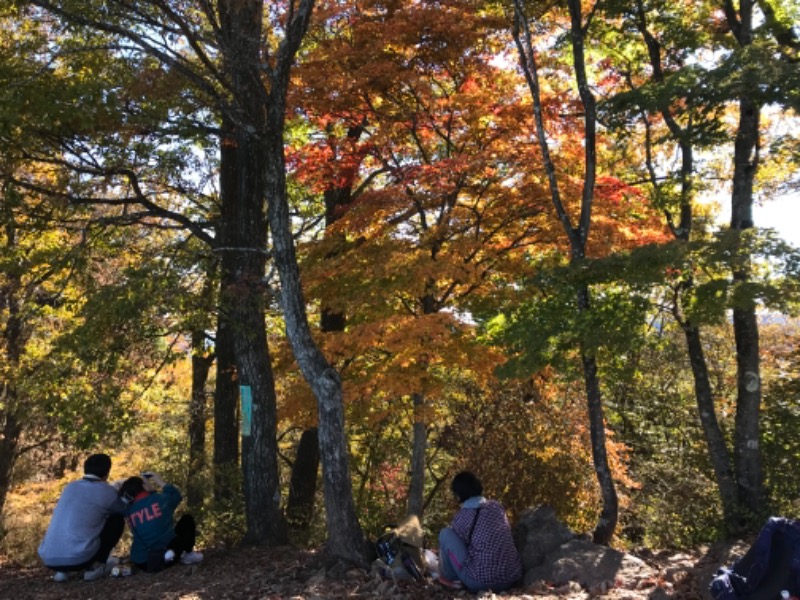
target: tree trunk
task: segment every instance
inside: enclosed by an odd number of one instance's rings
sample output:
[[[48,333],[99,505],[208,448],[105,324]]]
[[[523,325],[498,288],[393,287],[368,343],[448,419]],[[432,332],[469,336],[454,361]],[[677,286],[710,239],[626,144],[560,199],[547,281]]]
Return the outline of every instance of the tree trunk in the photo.
[[[214,398],[214,501],[221,504],[229,503],[234,498],[234,489],[238,487],[239,449],[238,402],[238,387],[236,381],[235,354],[233,343],[233,327],[228,322],[224,309],[219,308],[215,347],[216,361],[216,376]],[[228,286],[227,279],[223,271],[221,286]]]
[[[694,381],[696,401],[699,415],[719,491],[725,523],[731,532],[738,528],[739,509],[736,482],[732,471],[730,455],[718,421],[699,329],[690,325],[683,325]]]
[[[189,467],[186,499],[189,510],[196,513],[202,506],[205,494],[204,475],[206,463],[205,457],[206,449],[206,386],[211,365],[214,360],[213,354],[205,354],[204,348],[206,336],[204,331],[196,330],[192,332],[192,387],[189,408],[189,424],[188,428],[189,448]]]
[[[412,395],[414,414],[412,455],[411,460],[411,476],[408,494],[408,500],[407,513],[422,518],[424,507],[424,492],[426,457],[427,439],[427,431],[424,412],[425,408],[425,396],[419,392]]]
[[[425,501],[424,492],[426,469],[426,454],[428,439],[428,432],[426,420],[426,398],[424,393],[420,392],[412,394],[413,412],[414,417],[412,433],[412,451],[410,469],[410,480],[407,504],[407,515],[417,515],[422,522]],[[436,314],[439,309],[434,295],[428,292],[419,299],[422,314],[427,315]],[[428,356],[421,356],[421,364],[428,365]],[[429,282],[428,290],[433,289],[433,283]],[[435,250],[431,257],[435,260]]]
[[[222,250],[220,260],[220,304],[218,308],[215,350],[217,359],[214,404],[214,493],[215,501],[222,504],[230,502],[239,486],[239,454],[238,389],[236,369],[236,354],[234,345],[235,333],[228,306],[235,298],[228,299],[227,291],[233,289],[236,278],[235,264],[231,253]],[[234,204],[238,189],[237,149],[233,141],[233,126],[228,118],[223,118],[223,141],[220,152],[220,195],[223,208]],[[226,230],[220,222],[217,233],[218,245],[225,247]]]
[[[307,29],[313,7],[313,0],[301,0],[290,23],[286,29],[286,36],[270,73],[267,146],[268,218],[273,239],[274,259],[281,280],[281,298],[287,336],[297,362],[317,401],[320,455],[322,463],[328,537],[326,551],[332,558],[366,565],[367,551],[364,536],[356,515],[349,464],[349,454],[345,431],[344,412],[341,381],[338,373],[328,362],[313,339],[308,322],[289,215],[283,138],[286,96],[292,62]]]
[[[762,386],[760,373],[759,336],[755,300],[744,297],[734,305],[733,316],[737,363],[737,401],[734,442],[734,459],[740,504],[748,512],[745,516],[750,526],[758,526],[768,509],[764,505],[765,498],[760,447],[760,413]],[[731,203],[731,229],[738,233],[752,228],[753,187],[759,159],[759,146],[760,106],[744,93],[739,99],[739,124],[734,146],[734,170]],[[738,18],[732,5],[726,2],[726,17],[739,45],[743,48],[752,44],[753,0],[740,0]],[[733,280],[736,287],[744,286],[750,280],[751,262],[748,254],[738,258],[733,274]],[[741,253],[747,252],[740,248]]]
[[[4,377],[0,381],[0,423],[2,427],[0,439],[0,538],[4,531],[3,510],[11,484],[14,467],[18,456],[18,447],[22,432],[22,424],[16,414],[25,414],[19,404],[18,390],[15,380]],[[6,311],[5,327],[0,331],[0,350],[3,356],[4,368],[0,373],[8,373],[12,377],[19,372],[20,360],[27,341],[21,307],[22,285],[20,273],[15,269],[5,273],[0,290],[0,304]],[[10,201],[4,196],[3,217],[6,248],[13,250],[17,248],[16,223]]]
[[[582,351],[582,362],[587,399],[587,409],[590,426],[593,462],[602,497],[602,510],[593,534],[594,543],[608,546],[616,529],[618,518],[618,499],[607,456],[604,413],[595,357]],[[578,303],[579,311],[584,312],[590,310],[589,290],[584,285],[578,292]]]
[[[318,472],[320,460],[318,431],[316,427],[304,430],[299,441],[292,470],[286,509],[287,518],[290,526],[293,530],[302,533],[308,532],[312,521],[317,484]]]
[[[0,412],[0,419],[2,419],[2,436],[0,440],[0,540],[4,533],[4,506],[11,484],[15,463],[18,456],[17,451],[21,433],[21,428],[20,424],[11,411],[5,410]],[[3,399],[7,406],[14,406],[16,402],[14,393],[8,389],[4,389]]]
[[[298,444],[295,460],[292,468],[290,488],[286,506],[286,512],[290,525],[297,533],[304,535],[308,533],[312,519],[317,488],[317,476],[319,468],[320,456],[318,444],[319,438],[317,427],[310,427],[304,431]],[[338,220],[341,213],[351,203],[352,196],[353,173],[340,186],[334,180],[324,192],[325,210],[325,223],[326,229]],[[347,323],[346,314],[331,310],[324,306],[321,308],[320,329],[323,333],[344,331]],[[349,128],[347,136],[349,140],[356,141],[364,130],[361,126]]]
[[[280,510],[280,483],[278,466],[276,398],[265,325],[265,296],[268,290],[264,281],[267,250],[265,209],[266,187],[266,148],[263,142],[265,127],[264,89],[260,71],[262,44],[263,3],[256,0],[237,1],[230,0],[219,3],[221,45],[233,95],[232,116],[227,124],[232,126],[232,135],[222,142],[235,147],[235,192],[224,198],[221,211],[223,235],[222,244],[218,249],[231,267],[226,273],[235,275],[234,285],[224,291],[223,306],[233,330],[240,398],[251,403],[242,410],[243,421],[247,420],[248,429],[242,428],[242,470],[247,529],[244,541],[248,543],[274,545],[288,542],[285,520]]]
[[[514,36],[520,56],[522,68],[532,96],[536,131],[553,204],[562,227],[569,241],[571,266],[580,267],[585,259],[586,246],[590,230],[596,178],[596,102],[588,82],[584,50],[585,27],[583,23],[580,0],[567,0],[570,18],[570,36],[573,53],[573,64],[580,100],[584,110],[585,139],[584,148],[584,177],[578,223],[575,227],[561,197],[557,173],[548,145],[541,101],[538,68],[533,48],[532,37],[525,14],[523,0],[514,0]],[[594,542],[608,545],[615,530],[618,518],[618,500],[607,457],[604,413],[595,357],[581,346],[581,359],[587,398],[587,405],[594,466],[600,487],[603,505],[594,534]],[[590,310],[590,292],[587,286],[580,284],[576,291],[579,313]]]
[[[281,296],[287,334],[296,360],[318,403],[320,453],[323,472],[328,538],[326,550],[330,556],[349,562],[365,564],[366,548],[364,537],[356,515],[350,475],[348,447],[345,432],[342,387],[338,373],[327,361],[314,341],[309,327],[291,230],[286,189],[282,134],[283,104],[271,107],[270,147],[268,180],[270,188],[269,221],[274,243],[275,263],[281,278]]]
[[[320,453],[323,471],[328,539],[326,551],[333,556],[349,562],[363,563],[365,556],[364,537],[356,516],[349,465],[349,455],[345,432],[341,381],[338,374],[321,353],[313,339],[308,325],[295,251],[291,234],[285,186],[285,175],[282,150],[282,139],[274,140],[270,164],[271,201],[269,209],[269,219],[274,242],[275,262],[280,274],[282,298],[287,334],[296,359],[318,402]]]
[[[724,521],[729,531],[736,531],[740,525],[739,520],[740,512],[737,485],[733,470],[730,454],[717,418],[716,410],[699,328],[681,317],[677,297],[673,308],[674,313],[684,332],[694,382],[696,403],[721,501]],[[694,168],[692,138],[693,120],[689,119],[685,128],[682,128],[671,112],[673,103],[672,99],[667,99],[660,107],[660,114],[680,149],[681,157],[680,179],[681,193],[679,222],[676,226],[672,215],[667,211],[667,220],[671,230],[676,238],[685,242],[690,241],[693,226]],[[636,21],[647,46],[654,81],[663,85],[664,77],[660,43],[648,29],[646,8],[641,0],[636,3]],[[690,276],[680,286],[684,295],[694,289],[694,281]],[[648,163],[654,188],[659,185],[655,169]]]

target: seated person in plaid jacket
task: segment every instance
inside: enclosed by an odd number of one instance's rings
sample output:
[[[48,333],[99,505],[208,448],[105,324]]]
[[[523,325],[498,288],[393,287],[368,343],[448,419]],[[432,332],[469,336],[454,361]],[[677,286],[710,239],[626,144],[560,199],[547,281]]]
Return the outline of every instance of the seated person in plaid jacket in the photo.
[[[484,590],[503,591],[513,586],[522,577],[522,563],[512,537],[511,529],[503,507],[499,502],[482,497],[483,488],[480,481],[472,472],[464,471],[457,474],[452,481],[451,489],[461,507],[454,517],[450,527],[444,528],[439,534],[439,552],[440,582],[449,587],[464,587],[474,592]]]

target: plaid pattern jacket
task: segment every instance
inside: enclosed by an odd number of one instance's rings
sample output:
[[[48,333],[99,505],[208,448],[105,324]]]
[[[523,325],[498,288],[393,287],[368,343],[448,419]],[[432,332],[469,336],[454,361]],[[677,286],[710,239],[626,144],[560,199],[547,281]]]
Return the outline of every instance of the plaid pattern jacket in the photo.
[[[510,526],[503,507],[498,501],[488,500],[477,503],[471,498],[455,515],[451,527],[467,547],[468,556],[464,568],[474,580],[488,586],[504,586],[512,583],[521,578],[522,574],[521,560],[514,544]]]

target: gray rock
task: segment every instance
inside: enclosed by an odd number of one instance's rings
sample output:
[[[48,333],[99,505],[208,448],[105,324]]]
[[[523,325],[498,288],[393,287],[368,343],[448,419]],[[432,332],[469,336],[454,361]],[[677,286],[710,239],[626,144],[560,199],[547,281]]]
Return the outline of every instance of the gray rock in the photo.
[[[573,539],[547,555],[541,565],[525,570],[524,582],[526,587],[540,580],[549,581],[552,585],[559,586],[571,582],[577,582],[586,589],[591,590],[610,585],[613,587],[616,581],[626,582],[626,586],[634,586],[638,581],[656,576],[657,572],[640,559],[622,552],[581,539]]]
[[[543,563],[547,555],[551,553],[567,542],[576,538],[576,534],[557,519],[553,508],[547,505],[542,505],[536,508],[524,511],[518,518],[513,528],[513,535],[515,544],[521,555],[524,572]]]

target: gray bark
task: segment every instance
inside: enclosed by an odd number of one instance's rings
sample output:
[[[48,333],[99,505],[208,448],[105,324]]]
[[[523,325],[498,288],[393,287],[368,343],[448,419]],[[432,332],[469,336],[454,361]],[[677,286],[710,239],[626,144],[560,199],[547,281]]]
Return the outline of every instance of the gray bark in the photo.
[[[325,496],[328,538],[326,550],[331,557],[363,565],[366,554],[365,540],[356,516],[350,476],[348,447],[345,432],[342,387],[339,375],[326,359],[313,339],[308,321],[289,215],[283,142],[286,92],[288,88],[290,67],[307,28],[313,6],[313,0],[301,0],[286,30],[286,35],[275,59],[275,66],[269,69],[268,133],[266,137],[267,175],[269,204],[268,217],[273,240],[275,264],[279,272],[281,284],[281,300],[287,334],[295,358],[317,401],[319,420],[319,438]]]
[[[768,509],[764,506],[765,497],[760,446],[760,412],[762,392],[759,350],[759,336],[755,300],[745,298],[735,304],[733,311],[733,323],[736,345],[737,377],[737,400],[734,441],[734,460],[740,505],[748,512],[742,517],[752,526],[757,526]],[[760,106],[743,91],[739,101],[739,123],[734,145],[734,170],[731,201],[731,229],[738,234],[754,226],[752,214],[754,182],[759,160]],[[724,7],[728,23],[740,47],[745,48],[753,43],[753,0],[740,0],[738,14],[731,1],[725,0]],[[751,263],[743,248],[732,273],[735,286],[746,284],[750,278]]]

